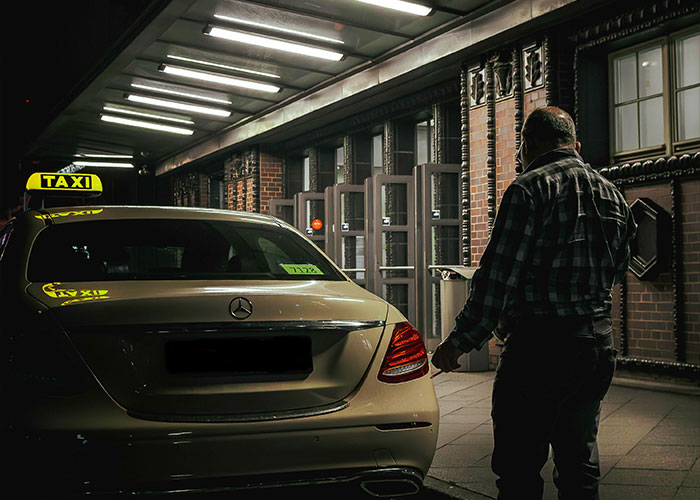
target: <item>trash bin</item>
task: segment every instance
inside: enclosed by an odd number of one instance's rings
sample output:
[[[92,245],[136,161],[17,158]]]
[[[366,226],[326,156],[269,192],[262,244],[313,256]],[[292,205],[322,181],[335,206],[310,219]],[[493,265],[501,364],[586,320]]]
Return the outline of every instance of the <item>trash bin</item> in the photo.
[[[455,327],[455,319],[464,306],[469,292],[475,268],[455,265],[456,266],[441,266],[439,270],[442,278],[440,284],[441,320],[441,335],[443,341]],[[474,350],[461,356],[458,361],[460,367],[455,371],[462,372],[489,371],[489,352],[488,345],[484,345],[480,350]]]

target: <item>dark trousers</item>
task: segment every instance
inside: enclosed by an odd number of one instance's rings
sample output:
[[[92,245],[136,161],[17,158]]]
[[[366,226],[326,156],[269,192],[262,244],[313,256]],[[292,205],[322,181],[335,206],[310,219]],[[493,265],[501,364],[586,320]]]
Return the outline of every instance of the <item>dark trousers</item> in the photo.
[[[598,486],[600,475],[597,439],[601,401],[608,389],[614,373],[616,352],[613,348],[612,328],[610,318],[579,318],[523,321],[507,340],[497,368],[492,397],[492,415],[494,439],[492,469],[497,476],[498,499],[538,500],[542,499],[543,481],[540,472],[547,460],[551,443],[555,467],[553,479],[561,500],[598,499]]]

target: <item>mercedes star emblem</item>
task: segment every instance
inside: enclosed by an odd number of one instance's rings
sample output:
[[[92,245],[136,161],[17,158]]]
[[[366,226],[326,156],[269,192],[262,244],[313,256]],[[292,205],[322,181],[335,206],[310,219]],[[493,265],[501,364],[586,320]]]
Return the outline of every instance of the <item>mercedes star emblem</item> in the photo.
[[[231,315],[235,318],[241,320],[248,318],[252,314],[253,308],[252,303],[247,299],[243,297],[235,297],[231,302],[229,307]]]

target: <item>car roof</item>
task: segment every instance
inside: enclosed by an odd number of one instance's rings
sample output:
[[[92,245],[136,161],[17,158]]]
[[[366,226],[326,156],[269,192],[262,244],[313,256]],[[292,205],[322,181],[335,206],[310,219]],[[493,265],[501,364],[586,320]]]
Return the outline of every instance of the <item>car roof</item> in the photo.
[[[279,226],[288,226],[282,221],[272,216],[264,214],[217,209],[205,208],[163,206],[96,205],[80,206],[58,207],[31,210],[22,214],[28,217],[33,216],[40,219],[48,219],[57,224],[91,220],[147,219],[175,219],[198,220],[222,220],[251,223],[273,224]]]

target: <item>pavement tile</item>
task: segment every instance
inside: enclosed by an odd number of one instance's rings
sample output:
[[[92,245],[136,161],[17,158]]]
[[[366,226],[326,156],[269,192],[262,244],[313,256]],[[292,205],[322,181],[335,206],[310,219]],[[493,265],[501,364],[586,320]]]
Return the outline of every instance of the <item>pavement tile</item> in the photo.
[[[673,498],[673,500],[696,500],[700,499],[700,488],[693,488],[681,487]]]
[[[441,448],[451,442],[465,434],[469,429],[462,424],[444,424],[441,422],[439,426],[437,448]]]
[[[693,463],[694,459],[693,457],[661,456],[627,455],[618,462],[616,468],[635,469],[677,470],[689,470]]]
[[[680,487],[687,473],[686,471],[664,470],[626,469],[612,468],[608,474],[606,474],[602,483],[605,484],[630,485],[670,486]]]
[[[700,457],[695,463],[691,469],[692,472],[700,472]]]
[[[447,468],[433,467],[428,471],[428,475],[442,480],[456,483],[495,482],[497,476],[489,468],[479,467],[451,467]]]
[[[493,427],[491,422],[486,423],[482,424],[481,425],[471,431],[470,434],[487,434],[492,436],[493,434]]]
[[[458,486],[462,487],[481,494],[486,496],[490,498],[496,498],[498,494],[498,491],[494,481],[489,481],[487,482],[465,483],[457,483]]]
[[[450,413],[463,407],[463,403],[448,401],[439,400],[438,404],[439,406],[441,416],[446,415]]]
[[[491,450],[489,447],[481,446],[449,444],[437,449],[432,464],[433,467],[452,467],[457,466],[464,467],[468,467],[482,460],[485,456],[490,454]]]
[[[599,489],[600,499],[611,500],[673,500],[677,489],[676,487],[651,486],[627,485],[613,485],[601,484]]]
[[[691,470],[686,475],[683,481],[682,486],[693,487],[700,487],[700,472],[698,472]]]
[[[700,429],[696,429],[676,426],[665,426],[661,424],[656,427],[648,434],[644,438],[641,442],[645,444],[676,445],[681,445],[700,446]]]
[[[462,408],[440,418],[442,423],[443,422],[454,424],[462,424],[466,426],[468,424],[474,424],[478,425],[492,422],[491,420],[490,414],[485,415],[481,412],[469,411],[469,408]]]
[[[491,448],[493,447],[493,439],[492,435],[486,434],[478,434],[468,433],[453,441],[452,445],[453,444],[462,445],[478,445],[480,446],[485,445]]]

